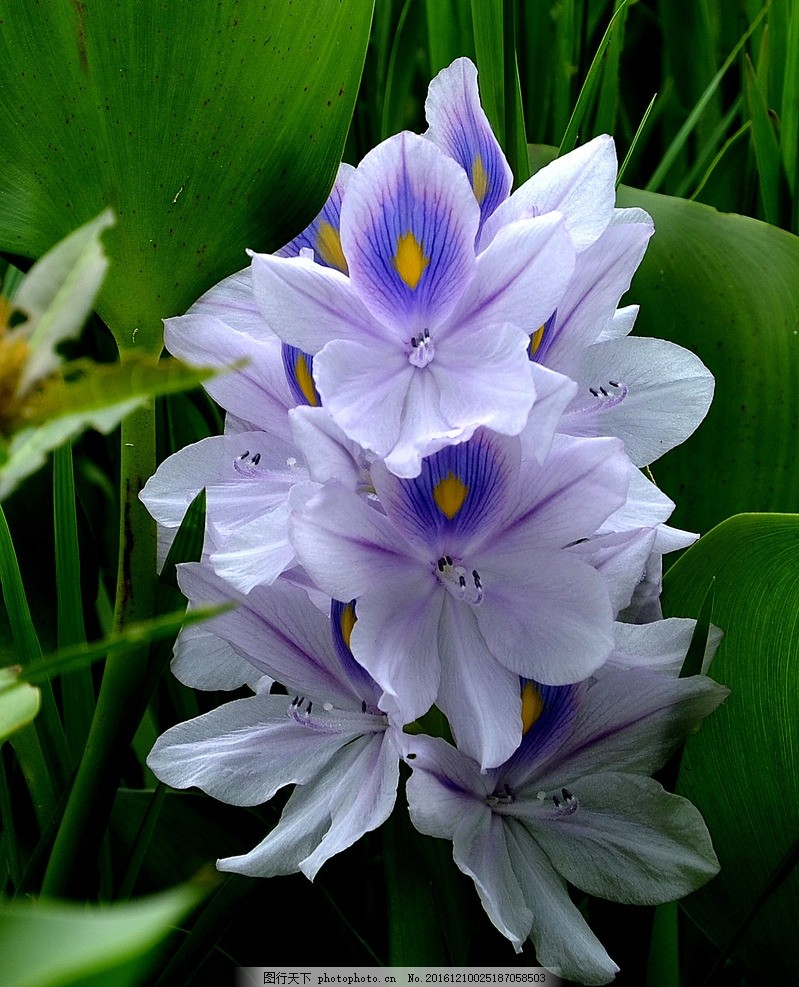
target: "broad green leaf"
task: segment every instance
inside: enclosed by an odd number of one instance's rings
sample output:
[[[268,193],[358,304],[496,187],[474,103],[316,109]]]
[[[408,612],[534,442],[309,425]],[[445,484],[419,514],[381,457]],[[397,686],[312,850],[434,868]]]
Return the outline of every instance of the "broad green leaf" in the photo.
[[[758,900],[799,840],[799,666],[796,660],[799,649],[799,515],[748,515],[731,517],[704,537],[673,566],[666,576],[664,602],[668,615],[697,616],[710,583],[714,581],[714,621],[726,634],[710,670],[714,678],[731,688],[731,696],[686,744],[678,791],[699,806],[708,825],[722,867],[719,876],[683,902],[687,912],[722,950],[747,918],[752,919],[732,955],[759,979],[766,969],[770,983],[794,982],[796,917],[799,913],[799,871],[794,867],[763,901]]]
[[[625,301],[641,304],[635,334],[670,339],[698,354],[716,378],[715,396],[707,419],[685,443],[653,464],[654,479],[678,504],[671,521],[679,526],[703,533],[733,514],[754,511],[790,511],[799,503],[799,472],[796,468],[796,426],[799,414],[799,238],[751,218],[720,213],[706,205],[621,187],[618,198],[620,206],[641,206],[653,216],[656,231]]]
[[[95,987],[133,987],[144,982],[156,958],[156,948],[182,919],[198,905],[209,889],[210,881],[183,885],[145,899],[108,906],[58,903],[46,901],[5,903],[0,906],[0,962],[4,987],[66,987],[70,985],[91,985]]]
[[[207,288],[246,263],[245,249],[274,250],[300,230],[321,206],[334,177],[359,86],[372,10],[372,0],[248,3],[225,0],[213,3],[114,2],[68,3],[50,0],[21,9],[16,0],[0,0],[4,52],[0,64],[0,149],[0,249],[36,258],[77,225],[111,205],[118,223],[105,239],[112,266],[98,301],[98,310],[123,348],[139,347],[158,354],[161,347],[161,318],[183,312]]]
[[[123,417],[155,396],[193,388],[216,371],[188,367],[176,360],[160,361],[146,354],[126,353],[118,363],[98,364],[88,360],[77,360],[65,365],[61,374],[50,378],[26,400],[23,409],[22,425],[7,439],[0,438],[0,499],[5,498],[19,483],[42,465],[48,453],[90,427],[106,433],[119,424]]]
[[[18,669],[3,667],[0,671],[0,742],[33,720],[40,709],[40,690],[18,678]]]

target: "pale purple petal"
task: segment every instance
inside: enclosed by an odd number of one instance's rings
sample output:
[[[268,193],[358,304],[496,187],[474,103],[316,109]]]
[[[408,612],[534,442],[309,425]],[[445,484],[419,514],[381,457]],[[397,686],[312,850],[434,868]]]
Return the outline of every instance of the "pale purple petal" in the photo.
[[[555,870],[546,854],[519,822],[511,820],[506,833],[506,840],[515,878],[521,887],[533,913],[532,927],[530,937],[535,947],[537,961],[558,976],[589,985],[601,985],[612,981],[619,968],[608,955],[569,896],[565,881]]]
[[[647,668],[665,675],[677,677],[681,669],[696,627],[696,620],[676,617],[639,624],[624,623],[618,622],[615,626],[615,646],[607,663],[600,672],[622,669]]]
[[[315,356],[328,341],[335,339],[384,339],[387,333],[369,314],[346,276],[334,269],[322,267],[306,257],[284,258],[269,254],[252,253],[253,294],[264,321],[283,341]]]
[[[386,517],[361,498],[335,483],[329,483],[290,521],[290,536],[300,561],[319,588],[335,599],[349,601],[382,586],[388,581],[400,583],[418,579],[425,565],[421,546],[417,547],[418,557],[409,557],[406,545]],[[430,572],[431,585],[435,585],[435,579]]]
[[[476,198],[480,206],[483,222],[510,193],[513,175],[480,103],[476,67],[468,58],[459,58],[440,72],[430,83],[424,110],[430,127],[425,136],[437,144],[460,164],[469,178]]]
[[[397,724],[405,724],[424,714],[436,700],[440,684],[439,623],[445,592],[430,574],[422,572],[399,580],[376,581],[368,593],[358,599],[357,620],[352,632],[350,643],[354,656],[384,691],[378,704]]]
[[[170,667],[172,672],[179,681],[191,688],[207,691],[231,691],[245,684],[255,691],[263,691],[264,685],[274,681],[239,655],[230,644],[211,632],[202,623],[183,627],[174,645],[174,655]]]
[[[403,350],[396,347],[377,347],[369,343],[343,339],[330,342],[315,359],[316,382],[325,407],[342,430],[350,439],[379,456],[386,457],[399,440],[406,399],[416,370],[409,362]]]
[[[341,213],[341,238],[354,290],[377,320],[408,338],[445,320],[475,273],[474,244],[480,213],[465,174],[459,165],[429,141],[405,131],[385,141],[364,157],[348,186]]]
[[[505,557],[502,570],[493,570],[488,564],[478,563],[484,594],[481,605],[475,609],[478,625],[488,647],[501,663],[522,677],[553,685],[573,683],[591,675],[607,658],[613,646],[613,612],[604,580],[592,567],[565,552],[541,551],[520,556],[514,571]]]
[[[552,369],[574,377],[579,367],[583,350],[595,342],[603,327],[611,322],[620,298],[627,290],[645,252],[653,227],[650,221],[638,224],[611,224],[595,243],[577,255],[574,273],[558,304],[554,318],[548,323],[533,358]]]
[[[554,867],[570,882],[584,891],[613,901],[642,905],[653,905],[680,898],[708,881],[719,869],[708,831],[698,810],[684,798],[668,793],[651,778],[613,772],[601,772],[572,782],[569,790],[580,807],[571,813],[559,812],[548,799],[522,817]]]
[[[532,366],[527,356],[528,336],[524,331],[513,325],[494,325],[484,333],[457,334],[437,347],[436,358],[428,369],[438,384],[442,422],[450,427],[473,428],[481,425],[506,435],[518,435],[526,425],[536,394],[534,386]]]
[[[601,574],[608,590],[615,615],[629,605],[637,586],[642,581],[655,542],[656,532],[654,528],[641,528],[628,531],[595,536],[570,548],[569,552],[586,562]]]
[[[237,369],[222,373],[207,382],[206,390],[224,409],[254,426],[286,439],[288,435],[287,410],[295,405],[286,382],[282,361],[280,340],[265,327],[260,316],[251,333],[236,329],[223,319],[205,314],[190,314],[179,318],[165,320],[165,345],[172,354],[195,366],[229,367],[234,364],[243,364]]]
[[[236,592],[204,564],[189,563],[179,566],[179,585],[193,605],[235,602],[238,606],[205,622],[204,627],[226,641],[255,667],[285,685],[292,694],[332,701],[344,708],[360,708],[362,697],[342,669],[333,645],[329,617],[319,611],[304,591],[283,578],[268,586],[259,586],[246,595]]]
[[[568,377],[553,371],[534,362],[530,362],[530,368],[535,390],[535,401],[524,430],[520,433],[523,455],[526,459],[534,459],[541,463],[545,460],[551,449],[554,436],[563,414],[577,393],[577,384]]]
[[[578,378],[584,389],[563,420],[562,430],[581,435],[613,434],[623,439],[628,454],[636,465],[646,465],[685,440],[703,420],[712,400],[714,385],[713,377],[698,357],[689,351],[670,342],[654,338],[627,337],[603,342],[587,348],[584,352]],[[619,388],[611,388],[613,397],[623,391],[623,400],[607,400],[598,395],[591,397],[587,388],[607,386],[608,381],[615,382]]]
[[[485,224],[480,239],[480,249],[484,249],[502,227],[521,218],[540,215],[555,210],[563,212],[567,227],[578,250],[584,249],[598,238],[610,221],[615,202],[615,185],[617,165],[614,141],[609,135],[602,135],[545,166],[500,205]]]
[[[478,627],[474,612],[448,595],[444,600],[439,627],[439,646],[441,665],[441,681],[436,704],[446,715],[459,749],[486,768],[501,764],[508,759],[520,743],[522,734],[521,704],[519,676],[503,666],[487,648]]]
[[[494,542],[490,551],[514,554],[524,551],[526,547],[559,548],[591,535],[612,513],[623,505],[628,490],[630,467],[620,442],[614,439],[597,439],[591,443],[582,443],[570,437],[558,435],[546,460],[542,464],[531,458],[526,459],[522,476],[523,497],[513,517],[507,524],[500,540]]]
[[[311,479],[322,484],[333,479],[355,492],[364,486],[368,473],[368,463],[359,445],[348,438],[334,421],[326,408],[298,407],[289,413],[292,432],[296,443],[307,463]]]
[[[268,801],[278,789],[288,784],[306,782],[327,765],[337,750],[352,742],[361,732],[356,722],[348,729],[326,732],[309,729],[288,716],[292,699],[287,696],[269,695],[252,697],[227,703],[199,717],[176,725],[158,739],[146,762],[159,779],[176,788],[198,787],[215,798],[233,805],[256,805]]]
[[[478,256],[476,275],[458,303],[447,322],[447,332],[459,337],[466,332],[485,331],[491,326],[511,322],[529,332],[535,331],[552,313],[559,303],[573,273],[575,261],[574,248],[560,213],[551,213],[542,217],[512,223],[502,229],[487,249]]]

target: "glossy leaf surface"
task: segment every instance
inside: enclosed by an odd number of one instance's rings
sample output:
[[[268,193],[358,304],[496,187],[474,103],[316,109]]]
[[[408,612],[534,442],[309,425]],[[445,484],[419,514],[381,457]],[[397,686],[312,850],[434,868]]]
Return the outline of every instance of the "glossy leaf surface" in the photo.
[[[686,744],[678,790],[699,807],[709,828],[722,867],[719,876],[683,902],[688,913],[721,949],[725,947],[745,920],[752,918],[732,956],[760,978],[765,970],[773,983],[790,983],[794,977],[795,921],[799,910],[799,871],[794,867],[765,899],[759,900],[799,842],[799,642],[799,515],[742,515],[727,520],[692,547],[666,575],[665,608],[669,615],[697,616],[710,583],[715,579],[713,621],[726,633],[711,667],[711,675],[731,689],[730,697]]]
[[[110,205],[118,222],[105,241],[112,264],[97,307],[121,346],[161,351],[161,318],[181,313],[208,287],[246,263],[245,249],[274,250],[301,229],[323,202],[339,161],[362,70],[372,8],[371,0],[317,0],[313,3],[271,2],[167,3],[155,0],[126,3],[66,3],[50,0],[23,9],[7,0],[0,3],[4,53],[0,63],[0,250],[36,258],[61,237]]]

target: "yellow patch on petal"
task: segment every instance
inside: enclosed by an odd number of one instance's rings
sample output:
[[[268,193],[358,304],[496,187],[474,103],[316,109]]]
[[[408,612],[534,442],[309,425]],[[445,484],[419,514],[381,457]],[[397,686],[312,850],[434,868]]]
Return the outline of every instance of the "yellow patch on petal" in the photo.
[[[9,326],[15,312],[20,312],[4,297],[0,295],[0,432],[10,432],[20,415],[21,401],[18,391],[20,381],[27,362],[30,356],[30,351],[25,337],[20,334],[12,334]]]
[[[294,369],[295,379],[303,395],[310,406],[315,407],[319,406],[320,402],[309,367],[304,355],[300,353],[297,358]]]
[[[350,642],[351,634],[357,618],[352,603],[348,603],[342,610],[340,616],[340,628],[343,640],[348,649],[350,647]]]
[[[545,324],[542,324],[531,336],[528,350],[530,357],[533,357],[538,350],[542,342],[545,330]]]
[[[483,163],[482,156],[478,153],[473,160],[472,167],[471,182],[478,204],[482,204],[489,187],[489,177],[486,171]]]
[[[470,490],[454,473],[450,472],[433,487],[433,497],[436,504],[441,511],[448,519],[452,519],[461,508]]]
[[[524,736],[530,729],[540,717],[544,709],[544,704],[539,692],[531,682],[527,681],[524,685],[521,692],[522,704],[522,730]]]
[[[396,253],[393,259],[393,264],[400,277],[407,286],[413,290],[416,288],[422,276],[430,261],[429,257],[424,254],[423,245],[416,238],[412,232],[409,230],[398,238]]]
[[[320,222],[316,240],[316,251],[326,264],[348,275],[348,265],[342,248],[339,231],[330,223],[324,220]]]

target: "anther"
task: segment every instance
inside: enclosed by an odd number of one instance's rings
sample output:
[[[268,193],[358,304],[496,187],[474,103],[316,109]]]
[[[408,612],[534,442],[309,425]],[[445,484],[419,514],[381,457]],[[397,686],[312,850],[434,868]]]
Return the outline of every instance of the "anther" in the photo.
[[[597,389],[593,388],[589,388],[590,393],[595,397],[599,397],[599,392]]]
[[[257,453],[253,455],[252,460],[253,465],[257,466],[259,464],[261,457],[261,453]]]

